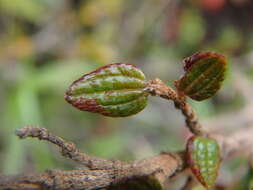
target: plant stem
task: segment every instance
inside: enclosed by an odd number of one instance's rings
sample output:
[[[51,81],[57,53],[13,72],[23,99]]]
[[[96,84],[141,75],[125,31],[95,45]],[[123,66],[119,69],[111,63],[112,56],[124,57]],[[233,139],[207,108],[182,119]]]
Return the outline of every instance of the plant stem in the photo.
[[[191,132],[195,135],[201,135],[201,136],[205,135],[205,133],[200,123],[199,122],[196,114],[189,104],[186,102],[186,98],[184,95],[180,94],[160,80],[161,79],[155,79],[150,81],[149,81],[146,86],[146,91],[153,96],[158,96],[165,99],[173,101],[177,109],[180,109],[185,118],[185,121],[186,125]]]

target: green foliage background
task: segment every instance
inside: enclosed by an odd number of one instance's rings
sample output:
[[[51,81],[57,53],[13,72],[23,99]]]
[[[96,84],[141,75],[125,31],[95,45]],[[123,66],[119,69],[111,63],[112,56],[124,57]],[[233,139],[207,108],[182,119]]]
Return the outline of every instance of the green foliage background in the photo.
[[[133,117],[120,119],[108,118],[91,113],[81,112],[66,103],[63,97],[65,90],[78,77],[103,65],[115,62],[127,62],[136,65],[143,70],[148,78],[158,77],[172,85],[174,80],[178,79],[182,73],[182,59],[200,50],[214,50],[226,55],[230,58],[230,69],[224,87],[215,97],[210,100],[198,103],[191,101],[202,120],[213,118],[220,114],[237,110],[241,108],[247,103],[234,85],[235,80],[233,72],[239,70],[248,81],[253,82],[253,63],[245,61],[252,54],[253,42],[253,5],[252,1],[240,1],[218,0],[208,4],[203,0],[190,0],[186,1],[168,0],[72,0],[0,0],[0,122],[0,172],[7,174],[13,174],[28,171],[42,171],[47,168],[72,169],[77,166],[62,157],[53,146],[36,140],[27,140],[21,141],[14,136],[13,131],[25,125],[35,125],[45,127],[54,133],[68,140],[74,141],[80,149],[90,154],[111,159],[115,158],[125,160],[139,159],[156,154],[162,151],[174,151],[184,149],[185,139],[190,135],[184,127],[182,116],[174,109],[172,104],[150,97],[149,105],[144,111]],[[228,163],[223,173],[227,174],[232,171],[237,171],[247,164],[244,159],[238,158]],[[231,174],[223,180],[224,183],[234,178]],[[216,2],[224,2],[219,6],[214,6]],[[247,177],[253,172],[244,172]]]

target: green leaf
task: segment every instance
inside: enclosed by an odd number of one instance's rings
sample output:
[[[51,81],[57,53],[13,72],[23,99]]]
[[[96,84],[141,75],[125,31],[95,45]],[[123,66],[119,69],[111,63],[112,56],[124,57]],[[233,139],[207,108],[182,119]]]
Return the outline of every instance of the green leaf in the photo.
[[[144,75],[141,70],[130,64],[124,63],[115,63],[100,68],[90,73],[86,74],[79,79],[73,82],[67,91],[65,97],[66,101],[67,101],[75,107],[83,111],[87,111],[101,114],[106,116],[115,117],[123,117],[132,115],[137,113],[144,109],[147,103],[147,98],[148,94],[144,90],[146,84]]]
[[[179,81],[175,81],[175,85],[179,92],[186,95],[195,100],[199,101],[207,99],[211,97],[219,90],[224,79],[227,65],[227,61],[224,56],[213,52],[200,52],[184,59],[185,67],[184,65],[185,73]]]
[[[217,178],[221,160],[220,157],[220,151],[219,146],[216,141],[216,140],[209,138],[198,136],[193,136],[188,140],[186,153],[187,151],[187,158],[188,164],[192,171],[192,172],[198,180],[205,188],[209,189],[215,185],[216,179]]]

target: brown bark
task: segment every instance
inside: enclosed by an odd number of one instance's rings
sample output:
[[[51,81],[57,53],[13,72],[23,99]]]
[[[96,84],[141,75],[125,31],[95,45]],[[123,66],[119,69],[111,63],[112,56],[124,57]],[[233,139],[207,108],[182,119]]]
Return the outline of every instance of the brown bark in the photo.
[[[9,177],[3,175],[0,179],[0,190],[23,190],[27,189],[38,190],[47,189],[64,190],[70,189],[77,190],[81,189],[90,190],[108,187],[120,182],[121,184],[131,179],[137,179],[144,182],[153,181],[150,185],[154,185],[157,180],[157,184],[164,183],[166,179],[172,175],[177,171],[183,169],[183,154],[162,153],[160,155],[129,163],[124,163],[118,160],[112,161],[99,158],[82,153],[77,149],[73,143],[65,141],[61,138],[50,133],[44,128],[36,128],[31,126],[27,126],[17,131],[16,134],[21,138],[25,138],[29,137],[36,138],[50,142],[56,145],[61,149],[62,155],[71,159],[82,165],[88,167],[88,169],[82,170],[65,171],[53,170],[49,170],[39,174],[28,174]],[[118,188],[116,185],[114,188]],[[142,180],[147,179],[149,180]]]
[[[60,148],[63,155],[74,160],[89,168],[87,169],[68,171],[52,170],[48,170],[43,173],[37,173],[14,176],[0,176],[0,190],[65,190],[69,189],[76,190],[92,190],[105,188],[109,190],[126,189],[131,187],[131,189],[155,189],[166,189],[165,182],[173,176],[178,174],[187,167],[186,161],[184,158],[184,153],[162,153],[159,155],[141,160],[128,163],[124,163],[118,160],[114,161],[107,160],[87,155],[81,152],[70,142],[65,141],[59,137],[52,134],[43,128],[35,128],[30,126],[20,129],[16,134],[22,138],[29,137],[37,138],[41,140],[45,140],[55,144]],[[222,149],[223,159],[225,159],[235,153],[245,149],[253,145],[253,141],[251,135],[253,131],[253,128],[249,128],[227,137],[220,135],[212,135],[219,143]]]

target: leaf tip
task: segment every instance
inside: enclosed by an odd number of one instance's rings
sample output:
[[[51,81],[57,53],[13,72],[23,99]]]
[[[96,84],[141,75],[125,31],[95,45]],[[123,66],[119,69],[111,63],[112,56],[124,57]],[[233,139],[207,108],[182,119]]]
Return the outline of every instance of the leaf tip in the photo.
[[[184,67],[184,71],[186,71],[186,72],[198,61],[202,59],[216,58],[221,60],[221,63],[226,65],[227,64],[226,57],[223,55],[216,52],[211,51],[207,51],[205,52],[198,52],[190,56],[183,59]]]

